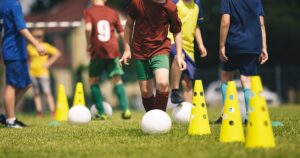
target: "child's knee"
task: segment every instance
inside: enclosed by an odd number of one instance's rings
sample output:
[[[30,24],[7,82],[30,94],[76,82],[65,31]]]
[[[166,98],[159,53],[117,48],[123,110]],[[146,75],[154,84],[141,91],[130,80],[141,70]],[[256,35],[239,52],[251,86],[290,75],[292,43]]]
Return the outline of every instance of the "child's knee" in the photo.
[[[165,92],[169,90],[169,80],[159,80],[158,82],[157,80],[156,86],[157,84],[157,89],[160,91]]]

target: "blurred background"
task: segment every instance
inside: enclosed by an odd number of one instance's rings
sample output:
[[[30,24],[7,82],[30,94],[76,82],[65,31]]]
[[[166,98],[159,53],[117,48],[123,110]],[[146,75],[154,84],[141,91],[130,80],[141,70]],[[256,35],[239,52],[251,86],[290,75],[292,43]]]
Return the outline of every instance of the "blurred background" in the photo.
[[[58,84],[64,84],[70,101],[72,100],[76,82],[81,81],[84,83],[86,93],[87,105],[91,106],[91,99],[88,81],[88,69],[89,58],[86,51],[86,44],[84,31],[83,10],[91,5],[89,0],[20,0],[25,14],[28,28],[41,28],[45,30],[46,34],[45,41],[51,43],[61,51],[62,55],[51,69],[52,93],[56,96]],[[300,103],[300,29],[300,0],[263,0],[267,33],[268,50],[270,58],[266,65],[261,66],[260,73],[263,83],[265,87],[266,95],[269,105],[290,104],[295,104]],[[218,52],[219,30],[220,17],[219,14],[219,0],[202,0],[204,12],[205,22],[201,27],[204,41],[208,51],[208,57],[201,59],[196,52],[196,59],[199,70],[197,74],[197,79],[202,79],[204,84],[207,102],[210,105],[221,105],[221,96],[219,92],[219,65]],[[139,90],[135,73],[134,65],[124,67],[125,73],[123,77],[126,84],[127,93],[132,107],[137,108],[141,106]],[[108,0],[107,5],[111,6],[119,11],[123,26],[126,21],[126,9],[131,0]],[[116,99],[113,95],[111,86],[109,81],[106,81],[106,76],[102,76],[101,88],[106,100],[113,106],[117,105]],[[35,111],[33,99],[33,93],[29,92],[18,107],[18,111],[31,112]],[[5,82],[3,72],[4,67],[0,66],[0,87],[2,91]],[[3,99],[1,98],[0,111],[3,112]],[[241,94],[241,85],[238,88]],[[122,50],[122,43],[120,45]],[[241,96],[241,102],[243,97]]]

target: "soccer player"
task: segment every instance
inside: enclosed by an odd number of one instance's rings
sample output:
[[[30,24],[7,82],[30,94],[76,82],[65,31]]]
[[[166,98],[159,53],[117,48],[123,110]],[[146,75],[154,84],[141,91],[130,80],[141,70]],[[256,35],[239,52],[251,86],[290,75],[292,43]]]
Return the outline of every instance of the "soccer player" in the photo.
[[[176,47],[176,58],[180,70],[185,70],[186,64],[182,56],[182,46],[181,23],[179,18],[178,18],[176,6],[171,0],[133,0],[129,7],[127,22],[125,28],[125,50],[123,56],[120,61],[120,64],[129,64],[129,61],[132,55],[135,60],[136,67],[143,104],[146,112],[155,109],[160,109],[164,111],[166,110],[169,93],[169,63],[170,46],[171,42],[167,37],[169,27],[174,36]],[[156,84],[156,96],[153,95],[154,84],[154,80]],[[133,55],[131,53],[130,46],[131,40],[133,44]]]
[[[221,76],[221,90],[223,98],[223,103],[225,99],[227,86],[226,83],[234,79],[234,71],[239,69],[241,82],[244,89],[244,94],[246,109],[245,124],[247,121],[248,109],[249,105],[250,89],[250,76],[257,75],[258,73],[258,65],[263,64],[268,60],[268,56],[266,40],[266,34],[264,22],[264,13],[261,0],[221,0],[221,11],[222,16],[220,30],[220,44],[219,57],[221,61],[221,69],[222,67]],[[222,123],[222,117],[221,117],[214,122],[216,123]]]
[[[177,7],[178,11],[178,15],[181,20],[182,24],[183,48],[183,54],[185,57],[185,61],[187,65],[187,69],[181,74],[178,64],[174,59],[171,68],[171,89],[172,87],[171,96],[171,102],[175,104],[181,103],[182,101],[192,102],[193,92],[193,81],[195,76],[196,68],[194,56],[194,40],[196,40],[200,53],[200,57],[206,57],[207,53],[206,49],[203,43],[200,26],[203,22],[203,12],[201,2],[200,0],[173,0]],[[171,47],[171,55],[173,58],[176,54],[176,51],[173,39],[171,38],[173,43]],[[182,93],[183,99],[179,92],[179,84],[182,77]]]
[[[31,76],[34,93],[34,99],[35,105],[37,112],[37,116],[41,117],[43,114],[40,88],[41,88],[46,97],[47,102],[49,107],[51,116],[54,117],[55,111],[55,105],[52,93],[51,92],[49,74],[49,69],[55,61],[59,58],[60,54],[60,51],[48,43],[44,42],[44,31],[40,29],[34,29],[32,32],[33,36],[41,43],[46,50],[48,54],[48,56],[40,56],[37,50],[32,44],[28,44],[27,48],[28,53],[30,61],[29,67],[30,65],[30,76]]]
[[[2,56],[5,64],[6,72],[6,84],[4,92],[4,102],[5,106],[6,118],[5,126],[8,128],[22,128],[27,126],[22,122],[17,120],[15,116],[15,107],[28,89],[29,89],[31,85],[31,81],[28,70],[27,61],[26,42],[26,38],[38,51],[39,55],[46,55],[46,52],[44,48],[31,34],[26,27],[23,15],[21,6],[18,0],[0,0],[0,30],[3,34],[2,49]]]
[[[105,70],[108,75],[111,79],[114,86],[114,92],[118,99],[120,107],[122,111],[122,119],[130,119],[131,113],[129,110],[128,100],[123,82],[122,81],[121,77],[124,73],[122,69],[118,63],[120,55],[117,39],[115,35],[115,29],[123,40],[124,38],[124,32],[123,28],[120,23],[119,17],[117,12],[110,8],[105,5],[106,0],[92,0],[93,6],[89,8],[84,11],[86,30],[87,50],[90,54],[91,58],[89,66],[89,81],[93,98],[99,113],[98,117],[103,120],[108,119],[104,112],[103,103],[103,98],[99,86],[99,80],[101,73]]]

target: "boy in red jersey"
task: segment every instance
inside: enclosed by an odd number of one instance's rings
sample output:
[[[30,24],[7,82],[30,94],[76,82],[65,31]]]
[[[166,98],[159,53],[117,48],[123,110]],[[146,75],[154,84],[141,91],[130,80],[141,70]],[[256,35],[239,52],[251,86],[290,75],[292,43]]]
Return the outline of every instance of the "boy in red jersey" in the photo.
[[[166,110],[169,93],[169,55],[171,42],[167,37],[169,28],[175,39],[177,58],[176,59],[181,70],[186,69],[186,64],[182,56],[182,46],[181,23],[178,17],[176,6],[171,0],[133,0],[129,8],[127,21],[125,29],[125,50],[123,56],[120,61],[120,64],[128,64],[131,57],[130,43],[132,39],[133,49],[133,56],[136,62],[137,77],[139,81],[140,90],[142,95],[142,101],[146,112],[155,109],[160,109],[164,111]],[[154,80],[156,84],[156,96],[153,95],[154,84]]]
[[[114,87],[114,92],[118,99],[121,110],[123,111],[122,116],[123,119],[129,119],[131,116],[128,105],[128,97],[127,99],[125,88],[122,81],[121,76],[124,72],[118,63],[120,55],[117,39],[115,35],[115,28],[123,40],[124,38],[124,31],[120,23],[119,17],[117,13],[112,9],[106,6],[105,5],[106,0],[92,0],[93,6],[85,10],[84,12],[86,27],[87,51],[90,52],[91,58],[89,69],[89,80],[91,88],[92,95],[97,108],[99,113],[98,117],[103,120],[108,119],[104,112],[103,103],[103,98],[99,86],[99,78],[104,68],[108,75],[112,80]]]

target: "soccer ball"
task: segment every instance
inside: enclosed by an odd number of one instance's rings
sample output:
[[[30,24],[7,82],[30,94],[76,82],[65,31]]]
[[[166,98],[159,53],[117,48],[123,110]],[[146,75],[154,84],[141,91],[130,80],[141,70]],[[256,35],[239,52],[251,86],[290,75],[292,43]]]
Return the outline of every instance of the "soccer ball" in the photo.
[[[103,102],[104,111],[107,116],[111,118],[112,116],[113,111],[112,108],[109,103],[105,102]],[[98,111],[95,105],[96,104],[93,104],[90,109],[90,110],[92,117],[95,117],[98,113]]]
[[[168,114],[165,112],[161,110],[155,109],[156,110],[152,110],[146,113],[143,117],[140,124],[141,126],[141,128],[144,133],[153,134],[167,133],[171,128],[171,120]]]
[[[183,102],[173,109],[173,114],[172,114],[174,122],[181,124],[188,124],[190,120],[190,118],[192,107],[193,105],[191,103],[187,102]]]
[[[91,114],[88,108],[84,107],[86,106],[76,105],[78,106],[74,106],[69,110],[68,117],[68,122],[73,125],[74,124],[86,124],[90,122],[91,120]]]

